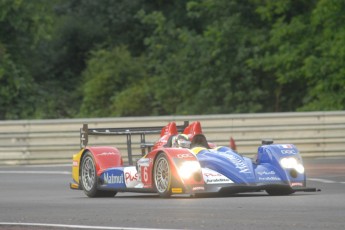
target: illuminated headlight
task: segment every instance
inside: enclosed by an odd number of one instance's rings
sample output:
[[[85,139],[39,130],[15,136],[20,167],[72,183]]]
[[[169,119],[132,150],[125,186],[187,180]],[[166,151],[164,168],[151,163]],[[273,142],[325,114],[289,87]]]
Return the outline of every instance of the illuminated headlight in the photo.
[[[182,162],[179,168],[179,175],[184,179],[188,179],[196,172],[200,171],[201,169],[199,162],[195,161],[185,161],[183,162]]]
[[[303,174],[305,170],[303,165],[299,164],[298,164],[295,169],[297,169],[295,170],[301,174]]]
[[[291,157],[289,158],[282,158],[280,161],[280,163],[283,168],[290,169],[294,169],[299,173],[301,174],[304,173],[304,166],[298,162],[295,158]]]

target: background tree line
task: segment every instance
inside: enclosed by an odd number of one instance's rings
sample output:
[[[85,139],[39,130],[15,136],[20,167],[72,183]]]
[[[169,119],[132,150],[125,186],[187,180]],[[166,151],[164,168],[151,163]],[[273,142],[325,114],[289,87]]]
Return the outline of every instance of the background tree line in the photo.
[[[328,110],[345,110],[345,2],[341,0],[142,0],[29,0],[0,0],[0,119],[27,119],[162,115],[171,114],[206,114]]]

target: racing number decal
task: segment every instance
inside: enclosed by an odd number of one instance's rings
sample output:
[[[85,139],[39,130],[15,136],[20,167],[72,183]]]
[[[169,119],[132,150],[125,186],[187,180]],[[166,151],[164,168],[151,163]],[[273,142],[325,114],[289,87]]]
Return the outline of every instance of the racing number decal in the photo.
[[[149,170],[149,167],[145,166],[142,166],[141,169],[141,174],[142,182],[146,185],[151,184],[151,178]]]
[[[147,170],[148,172],[148,167],[144,167],[143,172],[143,177],[142,177],[145,183],[149,182],[148,181],[148,177],[149,179],[148,174]]]

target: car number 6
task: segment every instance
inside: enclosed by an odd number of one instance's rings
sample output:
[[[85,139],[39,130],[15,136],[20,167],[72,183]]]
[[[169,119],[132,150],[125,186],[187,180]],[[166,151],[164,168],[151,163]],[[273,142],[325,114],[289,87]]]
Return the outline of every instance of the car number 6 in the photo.
[[[148,171],[147,173],[148,168],[146,167],[142,168],[144,169],[143,172],[144,183],[145,182],[149,181],[148,180]]]

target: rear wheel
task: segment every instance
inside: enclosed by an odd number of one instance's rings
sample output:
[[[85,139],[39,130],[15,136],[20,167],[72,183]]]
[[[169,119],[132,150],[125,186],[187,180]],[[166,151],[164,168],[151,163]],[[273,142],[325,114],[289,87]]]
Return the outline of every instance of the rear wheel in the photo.
[[[85,194],[89,197],[112,197],[116,195],[116,191],[106,191],[98,190],[98,184],[96,170],[95,163],[94,159],[92,155],[89,151],[87,151],[84,156],[82,160],[81,167],[81,174],[80,172],[81,178],[81,186],[84,191]]]
[[[170,165],[168,160],[165,154],[164,153],[160,153],[157,158],[154,165],[154,181],[155,187],[157,191],[161,197],[167,198],[171,196],[171,178],[172,178]]]

